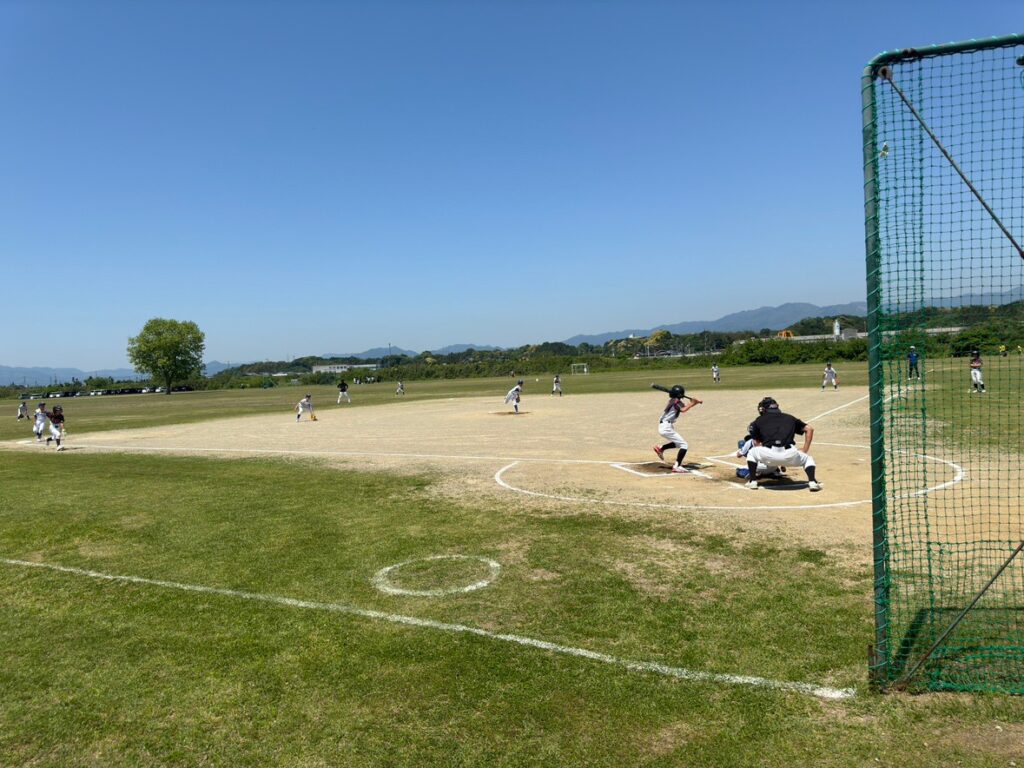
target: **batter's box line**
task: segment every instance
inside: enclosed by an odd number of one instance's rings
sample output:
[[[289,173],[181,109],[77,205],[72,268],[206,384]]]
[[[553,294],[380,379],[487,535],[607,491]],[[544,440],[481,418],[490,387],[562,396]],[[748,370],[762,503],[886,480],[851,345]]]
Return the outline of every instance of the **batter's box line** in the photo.
[[[649,462],[621,462],[619,463],[611,463],[610,466],[628,473],[645,479],[658,478],[669,478],[690,475],[705,479],[714,480],[712,476],[694,469],[690,469],[685,473],[649,473],[641,472],[631,468],[633,466],[644,466]]]

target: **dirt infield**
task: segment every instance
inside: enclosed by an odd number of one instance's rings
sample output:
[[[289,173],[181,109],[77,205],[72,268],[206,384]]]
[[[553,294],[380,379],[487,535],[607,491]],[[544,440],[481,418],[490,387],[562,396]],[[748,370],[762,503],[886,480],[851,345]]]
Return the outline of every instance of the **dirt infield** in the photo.
[[[426,473],[437,477],[440,491],[463,500],[491,498],[551,513],[590,513],[664,520],[710,516],[734,524],[778,528],[814,542],[867,544],[870,540],[870,486],[866,392],[863,388],[821,392],[817,388],[774,392],[784,410],[811,422],[817,431],[812,449],[825,490],[810,494],[801,469],[790,470],[789,479],[774,489],[746,490],[735,474],[735,445],[756,413],[757,394],[740,391],[698,393],[707,401],[680,418],[679,430],[691,444],[687,459],[698,472],[687,475],[671,475],[651,450],[660,440],[656,427],[665,396],[647,392],[557,397],[524,392],[521,415],[513,416],[500,397],[406,402],[370,407],[328,405],[317,411],[320,420],[296,422],[293,414],[264,415],[154,428],[102,432],[71,438],[69,449],[303,457],[347,468]],[[954,478],[954,467],[937,461],[934,476],[946,481]]]

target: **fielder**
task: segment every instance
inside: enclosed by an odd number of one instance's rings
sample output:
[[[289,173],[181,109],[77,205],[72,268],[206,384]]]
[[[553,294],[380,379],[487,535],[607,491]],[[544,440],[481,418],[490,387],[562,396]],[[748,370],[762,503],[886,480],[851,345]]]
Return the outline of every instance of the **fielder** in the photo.
[[[976,350],[971,352],[972,358],[969,363],[972,386],[971,393],[986,393],[985,386],[982,377],[982,369],[983,363],[980,356],[980,352]]]
[[[311,395],[307,393],[298,403],[295,408],[296,412],[296,422],[300,421],[301,417],[304,412],[308,414],[311,421],[318,421],[317,417],[315,414],[313,405],[311,399]]]
[[[553,386],[551,394],[553,396],[557,393],[560,398],[562,395],[562,386],[560,376],[559,374],[555,374],[553,381]]]
[[[405,396],[405,391],[404,384],[400,379],[397,383],[397,387],[396,389],[395,396]]]
[[[821,386],[821,390],[824,391],[827,385],[831,384],[834,390],[838,390],[838,373],[832,366],[831,362],[827,362],[824,371],[824,378]]]
[[[28,412],[26,403],[23,401],[19,403],[17,410],[17,420],[19,421],[24,419],[28,419]]]
[[[61,444],[65,434],[65,419],[63,413],[62,405],[55,405],[49,416],[51,436],[46,438],[46,445],[49,446],[50,442],[56,440],[56,451],[65,451],[65,446]]]
[[[664,461],[664,451],[674,446],[678,448],[676,459],[671,471],[675,473],[685,474],[689,472],[683,465],[683,460],[688,449],[687,441],[675,430],[675,423],[679,416],[703,402],[698,399],[685,396],[685,388],[681,385],[675,385],[669,389],[653,383],[652,388],[668,393],[669,400],[660,418],[658,430],[659,434],[668,441],[664,445],[652,447],[658,458]],[[688,399],[690,403],[683,405],[683,399]]]
[[[517,383],[507,394],[504,400],[505,404],[513,404],[514,414],[519,414],[519,406],[523,384],[523,380],[519,379]]]
[[[714,384],[715,383],[720,383],[720,370],[718,364],[714,363],[711,369]]]
[[[337,400],[337,404],[341,404],[343,398],[344,399],[351,404],[351,398],[348,391],[349,390],[349,386],[343,378],[338,385],[339,394]]]
[[[919,371],[919,356],[916,350],[916,346],[911,345],[907,356],[908,366],[908,380],[915,378],[920,379],[921,375]]]
[[[796,466],[802,467],[807,474],[809,491],[818,492],[823,487],[816,479],[816,464],[808,452],[812,442],[814,431],[812,427],[796,417],[783,413],[774,398],[764,397],[758,405],[759,416],[749,427],[753,445],[747,453],[748,482],[745,487],[754,491],[759,488],[756,476],[759,464],[764,464],[769,469]],[[803,450],[798,450],[795,445],[796,434],[804,435]]]
[[[44,429],[49,415],[46,410],[46,402],[40,402],[33,415],[34,418],[33,429],[37,442],[41,442]]]

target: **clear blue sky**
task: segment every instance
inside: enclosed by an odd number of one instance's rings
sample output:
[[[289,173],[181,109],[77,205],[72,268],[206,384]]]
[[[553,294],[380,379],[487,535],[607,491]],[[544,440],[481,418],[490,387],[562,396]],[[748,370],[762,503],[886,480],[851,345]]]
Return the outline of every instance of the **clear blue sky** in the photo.
[[[4,265],[2,365],[124,367],[126,340],[154,315],[196,321],[207,334],[207,359],[234,361],[353,351],[390,344],[420,350],[464,342],[509,346],[598,332],[699,319],[786,301],[837,303],[864,298],[859,76],[866,61],[882,50],[1022,31],[1020,2],[724,2],[441,0],[341,2],[0,0],[0,261]]]

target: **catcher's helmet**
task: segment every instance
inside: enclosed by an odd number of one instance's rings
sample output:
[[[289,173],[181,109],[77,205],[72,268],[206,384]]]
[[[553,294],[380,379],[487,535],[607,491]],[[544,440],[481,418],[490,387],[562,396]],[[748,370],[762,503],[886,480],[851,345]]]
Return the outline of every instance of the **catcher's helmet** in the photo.
[[[668,393],[670,397],[677,398],[681,398],[685,396],[685,389],[683,385],[676,385],[672,386]]]
[[[778,408],[778,404],[771,396],[766,396],[759,402],[758,407],[758,412],[763,413],[771,407]]]

